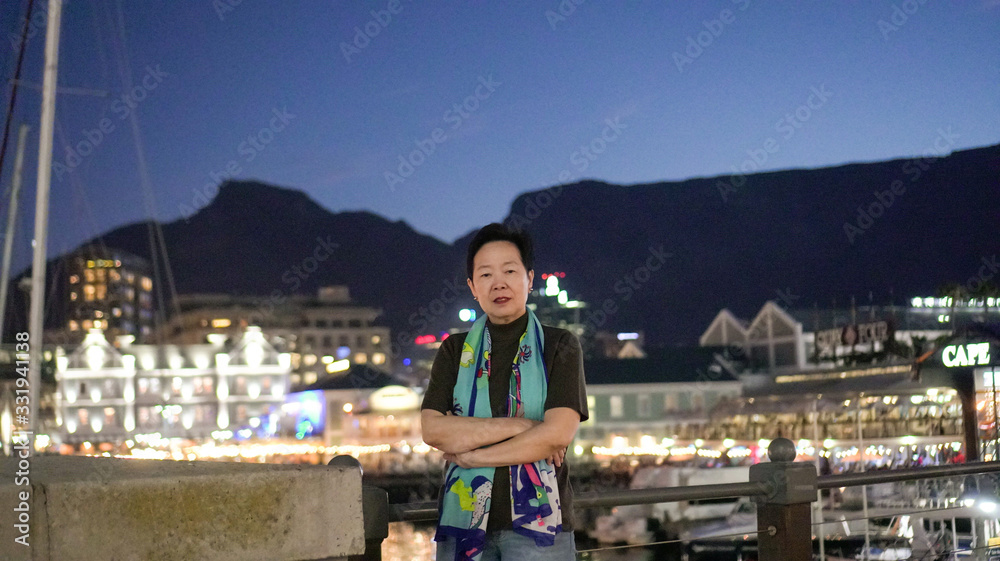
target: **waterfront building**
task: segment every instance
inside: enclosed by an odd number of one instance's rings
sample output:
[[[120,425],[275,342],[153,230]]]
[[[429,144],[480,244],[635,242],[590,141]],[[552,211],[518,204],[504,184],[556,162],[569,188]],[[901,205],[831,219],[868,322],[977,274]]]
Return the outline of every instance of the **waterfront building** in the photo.
[[[587,383],[589,419],[581,424],[576,437],[577,452],[595,449],[603,454],[607,450],[646,449],[652,451],[663,447],[668,449],[676,444],[704,439],[711,412],[721,402],[740,396],[743,389],[737,377],[738,367],[726,357],[724,348],[689,347],[648,350],[643,358],[615,359],[603,358],[587,360],[584,365]]]
[[[277,351],[264,337],[259,327],[249,326],[235,339],[217,335],[202,344],[180,345],[135,345],[129,336],[121,336],[114,346],[99,329],[92,329],[81,345],[66,353],[60,351],[56,357],[56,420],[64,442],[121,442],[142,435],[156,434],[158,438],[208,439],[221,436],[248,438],[255,435],[265,437],[275,434],[278,411],[289,389],[290,356]]]
[[[91,329],[102,329],[112,341],[119,336],[131,335],[137,343],[147,342],[153,333],[154,322],[153,281],[150,264],[147,260],[120,250],[88,246],[62,258],[63,270],[57,274],[56,304],[64,307],[65,324],[62,329],[49,330],[46,337],[63,344],[79,344]]]
[[[168,321],[165,340],[177,344],[203,344],[212,333],[233,336],[250,325],[257,325],[276,348],[290,354],[292,365],[291,384],[295,386],[312,384],[329,375],[346,371],[351,365],[368,364],[383,368],[389,360],[390,330],[375,323],[382,310],[353,303],[346,286],[321,287],[315,296],[284,296],[279,304],[263,298],[213,294],[200,294],[181,296],[178,302],[179,312]]]
[[[961,315],[959,331],[950,330],[956,316],[940,313],[952,303],[947,299],[920,299],[902,307],[860,307],[855,310],[785,310],[773,302],[766,303],[752,321],[742,321],[726,310],[721,310],[700,339],[703,345],[727,345],[728,353],[744,360],[738,376],[743,384],[743,395],[718,407],[710,420],[709,436],[749,444],[783,435],[800,443],[800,452],[871,461],[875,454],[907,463],[924,454],[940,460],[962,452],[973,456],[986,435],[978,430],[986,426],[995,438],[995,411],[991,417],[986,394],[993,394],[991,365],[964,366],[964,374],[957,377],[942,366],[946,361],[961,365],[960,344],[985,345],[986,341],[968,342],[970,336],[958,333],[990,331],[986,324],[972,321],[984,317],[973,301],[957,308]],[[975,347],[975,362],[990,354],[985,347]],[[960,342],[944,357],[950,341],[958,336]],[[964,350],[966,363],[973,351]]]

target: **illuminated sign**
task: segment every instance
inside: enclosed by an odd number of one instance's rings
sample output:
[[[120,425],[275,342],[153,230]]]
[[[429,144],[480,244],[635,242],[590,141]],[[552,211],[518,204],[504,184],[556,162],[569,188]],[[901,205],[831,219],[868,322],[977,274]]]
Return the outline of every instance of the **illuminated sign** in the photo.
[[[951,345],[944,348],[941,355],[942,363],[947,367],[986,365],[990,364],[990,343],[985,342],[983,343],[975,343],[963,345]]]
[[[422,335],[417,337],[414,342],[418,345],[422,345],[436,342],[437,340],[436,336],[432,334],[428,334],[426,335]]]
[[[382,388],[372,393],[369,399],[369,403],[372,410],[381,411],[393,411],[418,410],[420,405],[419,397],[412,389],[401,386],[390,385]]]
[[[634,340],[639,338],[639,334],[634,332],[625,332],[616,334],[619,341],[630,340]]]
[[[823,351],[830,352],[838,345],[852,346],[869,344],[873,342],[885,342],[891,338],[891,329],[887,321],[880,321],[853,325],[848,325],[842,328],[824,330],[816,333],[816,346]]]

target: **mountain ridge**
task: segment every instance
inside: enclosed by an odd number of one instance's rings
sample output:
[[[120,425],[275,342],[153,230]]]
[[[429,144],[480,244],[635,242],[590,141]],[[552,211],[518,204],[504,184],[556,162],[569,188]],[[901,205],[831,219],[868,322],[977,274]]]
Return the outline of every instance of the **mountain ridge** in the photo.
[[[536,243],[536,274],[565,270],[564,289],[594,306],[582,318],[593,328],[645,330],[650,345],[692,343],[721,308],[749,318],[767,300],[783,299],[787,308],[839,301],[843,307],[853,294],[863,304],[870,290],[874,304],[930,293],[946,281],[966,282],[997,249],[991,226],[1000,214],[1000,145],[955,152],[939,158],[902,158],[885,161],[625,185],[589,180],[522,192],[513,199],[504,222],[530,231]],[[313,293],[321,285],[346,284],[359,303],[384,309],[383,319],[401,343],[419,332],[451,325],[450,314],[474,305],[465,288],[464,252],[474,230],[449,243],[369,211],[331,212],[300,190],[253,181],[227,181],[207,205],[194,214],[162,225],[178,293],[221,292],[254,295]],[[121,226],[83,244],[103,244],[149,258],[148,221]],[[323,245],[336,247],[315,271],[305,276],[289,272]]]

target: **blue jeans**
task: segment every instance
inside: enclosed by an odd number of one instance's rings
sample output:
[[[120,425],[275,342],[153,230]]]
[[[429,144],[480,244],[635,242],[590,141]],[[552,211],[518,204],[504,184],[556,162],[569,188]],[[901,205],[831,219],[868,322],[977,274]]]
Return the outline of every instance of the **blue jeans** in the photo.
[[[575,540],[573,532],[561,532],[555,535],[555,545],[542,547],[537,546],[532,538],[522,536],[510,530],[487,533],[485,548],[480,561],[575,561],[576,557]],[[443,541],[437,543],[436,561],[455,561],[455,539],[449,536]]]

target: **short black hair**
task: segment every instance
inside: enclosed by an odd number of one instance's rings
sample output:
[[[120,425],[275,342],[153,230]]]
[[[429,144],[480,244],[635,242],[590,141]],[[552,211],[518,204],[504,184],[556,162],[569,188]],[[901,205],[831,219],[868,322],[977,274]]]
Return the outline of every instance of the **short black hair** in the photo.
[[[467,276],[470,280],[473,276],[474,257],[485,244],[496,241],[506,241],[514,244],[519,251],[522,263],[527,271],[532,271],[534,257],[532,240],[524,230],[517,230],[500,223],[491,223],[478,231],[470,243],[467,252]]]

